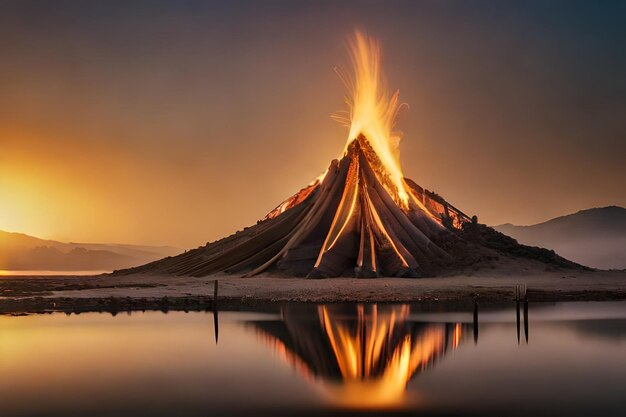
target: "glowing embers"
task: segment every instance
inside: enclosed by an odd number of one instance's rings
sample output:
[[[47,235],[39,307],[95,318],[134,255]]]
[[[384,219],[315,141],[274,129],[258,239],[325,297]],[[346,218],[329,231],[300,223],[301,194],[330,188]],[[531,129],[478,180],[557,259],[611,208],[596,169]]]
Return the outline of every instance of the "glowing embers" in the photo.
[[[463,339],[463,327],[459,324],[411,322],[409,318],[410,309],[408,305],[387,306],[367,305],[347,306],[329,305],[302,309],[294,308],[285,309],[279,322],[253,322],[254,327],[260,332],[264,341],[284,360],[306,379],[314,384],[328,400],[341,406],[352,408],[375,408],[400,406],[406,402],[406,388],[408,383],[420,370],[427,369],[450,348],[456,348]]]
[[[319,177],[321,178],[315,179],[313,183],[306,187],[302,189],[294,195],[283,202],[265,216],[265,219],[272,219],[278,217],[279,215],[305,201],[308,196],[318,187],[325,174]]]

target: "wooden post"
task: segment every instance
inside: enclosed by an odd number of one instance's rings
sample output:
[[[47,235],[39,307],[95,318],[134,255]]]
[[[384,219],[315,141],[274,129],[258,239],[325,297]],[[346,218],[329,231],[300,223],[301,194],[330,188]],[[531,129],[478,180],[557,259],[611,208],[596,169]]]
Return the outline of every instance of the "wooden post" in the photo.
[[[214,326],[214,333],[216,346],[218,344],[219,328],[218,310],[213,310]]]
[[[214,328],[215,342],[217,345],[218,341],[219,329],[218,308],[217,309],[218,303],[217,305],[218,297],[218,280],[214,280],[214,287],[213,308]]]
[[[528,313],[528,301],[527,297],[524,303],[524,324],[525,340],[528,345],[529,337],[529,332]]]
[[[217,310],[216,309],[218,297],[218,280],[215,280],[214,283],[214,287],[213,306],[213,310]]]
[[[517,340],[519,346],[520,340],[520,302],[518,301],[516,301],[516,320]]]
[[[474,341],[476,345],[478,341],[478,303],[476,299],[474,301],[473,326],[474,334]]]

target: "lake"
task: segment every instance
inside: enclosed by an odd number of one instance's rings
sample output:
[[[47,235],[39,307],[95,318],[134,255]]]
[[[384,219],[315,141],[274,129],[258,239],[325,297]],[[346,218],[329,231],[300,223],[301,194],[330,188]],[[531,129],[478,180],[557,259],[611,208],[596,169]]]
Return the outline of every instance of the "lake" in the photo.
[[[287,305],[270,312],[169,313],[151,312],[113,315],[102,313],[67,315],[61,313],[12,317],[0,316],[0,416],[126,416],[331,415],[513,415],[624,416],[626,404],[626,302],[587,302],[544,304],[517,305],[513,302],[502,308],[478,308],[476,324],[474,311],[453,311],[402,304]]]

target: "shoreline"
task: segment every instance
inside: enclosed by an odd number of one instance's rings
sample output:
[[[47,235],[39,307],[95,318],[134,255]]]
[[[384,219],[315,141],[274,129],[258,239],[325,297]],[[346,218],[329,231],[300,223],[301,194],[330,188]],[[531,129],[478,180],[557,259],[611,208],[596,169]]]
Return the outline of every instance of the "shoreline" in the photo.
[[[485,297],[448,299],[435,298],[386,300],[335,299],[321,300],[277,300],[253,298],[235,298],[231,297],[219,298],[215,309],[212,297],[197,297],[191,296],[183,297],[143,298],[121,297],[99,298],[51,298],[35,297],[23,299],[0,300],[0,315],[18,316],[37,314],[65,313],[70,314],[93,313],[109,313],[113,315],[127,313],[152,311],[171,312],[251,311],[260,312],[279,312],[281,307],[290,304],[312,305],[323,304],[396,304],[419,305],[421,310],[430,311],[434,310],[471,311],[476,301],[482,307],[490,308],[509,305],[516,301],[512,298],[495,297],[493,293]],[[529,293],[529,304],[542,303],[593,301],[619,301],[626,300],[626,293],[596,292],[592,294],[570,293]]]
[[[330,278],[317,280],[268,276],[245,278],[223,275],[200,278],[163,275],[140,275],[118,276],[106,275],[75,277],[61,276],[3,277],[0,281],[0,315],[15,315],[59,312],[70,313],[99,312],[118,313],[137,311],[214,311],[214,281],[219,280],[217,310],[254,310],[273,311],[288,303],[308,304],[321,303],[403,303],[418,304],[425,308],[455,308],[472,309],[475,301],[485,306],[513,302],[515,298],[515,285],[527,286],[529,302],[593,301],[626,300],[626,271],[553,271],[504,274],[495,272],[420,279],[396,278],[363,279],[349,278]]]

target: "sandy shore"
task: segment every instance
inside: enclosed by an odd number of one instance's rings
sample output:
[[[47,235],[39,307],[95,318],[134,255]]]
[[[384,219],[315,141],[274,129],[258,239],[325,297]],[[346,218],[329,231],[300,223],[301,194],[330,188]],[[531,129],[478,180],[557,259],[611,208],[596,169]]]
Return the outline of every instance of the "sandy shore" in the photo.
[[[114,276],[106,275],[83,277],[62,276],[54,277],[3,277],[0,281],[0,314],[14,314],[59,311],[69,312],[100,311],[118,312],[136,310],[204,310],[213,308],[214,281],[218,280],[218,309],[260,308],[287,302],[426,302],[468,304],[477,299],[483,303],[494,303],[513,299],[515,285],[527,285],[530,302],[578,300],[607,300],[626,299],[626,271],[553,271],[540,273],[522,273],[505,275],[490,273],[416,279],[391,278],[369,279],[339,278],[316,280],[270,276],[243,278],[232,276],[214,276],[201,278],[155,275]]]

